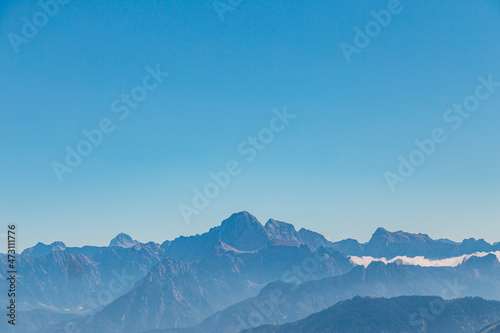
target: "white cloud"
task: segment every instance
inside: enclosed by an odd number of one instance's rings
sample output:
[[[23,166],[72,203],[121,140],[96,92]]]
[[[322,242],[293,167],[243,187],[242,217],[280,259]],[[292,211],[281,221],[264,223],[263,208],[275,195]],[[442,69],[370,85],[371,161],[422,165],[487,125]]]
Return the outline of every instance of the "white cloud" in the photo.
[[[367,256],[360,257],[354,256],[350,256],[350,261],[357,265],[362,265],[366,267],[371,263],[375,261],[386,263],[384,264],[393,263],[399,261],[404,265],[420,266],[425,267],[455,267],[461,264],[466,261],[472,257],[484,257],[490,254],[495,254],[497,258],[500,262],[500,250],[495,252],[479,252],[467,255],[463,255],[458,257],[454,257],[443,259],[428,259],[422,256],[412,257],[403,256],[399,256],[389,260],[385,258],[375,258]]]

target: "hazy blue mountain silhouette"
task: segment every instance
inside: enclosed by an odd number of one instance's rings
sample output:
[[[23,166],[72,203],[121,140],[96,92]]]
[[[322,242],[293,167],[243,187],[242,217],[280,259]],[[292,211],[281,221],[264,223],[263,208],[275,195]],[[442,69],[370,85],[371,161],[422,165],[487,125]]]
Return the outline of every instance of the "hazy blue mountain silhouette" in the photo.
[[[279,326],[262,326],[255,329],[242,331],[242,333],[299,333],[308,332],[329,333],[372,332],[376,333],[391,332],[465,333],[474,333],[485,326],[485,323],[492,323],[500,320],[500,302],[494,301],[489,301],[479,298],[464,298],[447,301],[439,297],[404,296],[390,299],[358,297],[338,303],[327,309],[309,316],[299,321]],[[421,314],[423,310],[427,310],[426,314]]]
[[[55,325],[44,330],[50,332],[60,330],[65,317],[77,314],[85,316],[85,312],[96,313],[88,322],[81,322],[82,332],[98,330],[109,332],[134,332],[142,329],[198,326],[213,332],[234,325],[231,321],[237,312],[252,311],[252,301],[264,301],[269,288],[281,286],[289,300],[280,305],[277,313],[261,323],[279,324],[299,319],[346,299],[358,296],[390,297],[408,294],[421,295],[438,295],[448,287],[444,282],[462,281],[467,287],[459,296],[480,296],[499,299],[499,264],[496,255],[471,258],[458,267],[427,268],[394,264],[373,263],[367,268],[354,266],[348,255],[382,257],[391,258],[399,255],[444,258],[477,252],[500,250],[500,243],[490,244],[483,240],[467,239],[460,243],[445,239],[435,240],[424,234],[393,232],[378,227],[369,242],[362,244],[352,238],[333,243],[320,234],[306,229],[296,230],[292,224],[271,219],[264,225],[248,212],[232,214],[219,225],[200,235],[179,238],[159,244],[153,242],[141,243],[123,233],[119,234],[106,246],[67,247],[62,241],[47,245],[40,243],[24,251],[18,258],[18,267],[23,272],[18,281],[20,293],[19,302],[24,311],[37,310],[52,311],[51,320],[29,321],[31,327]],[[110,284],[116,283],[117,275],[127,275],[127,280],[117,291],[109,292]],[[2,278],[0,287],[5,289],[8,281]],[[6,255],[0,254],[0,261],[6,265]]]

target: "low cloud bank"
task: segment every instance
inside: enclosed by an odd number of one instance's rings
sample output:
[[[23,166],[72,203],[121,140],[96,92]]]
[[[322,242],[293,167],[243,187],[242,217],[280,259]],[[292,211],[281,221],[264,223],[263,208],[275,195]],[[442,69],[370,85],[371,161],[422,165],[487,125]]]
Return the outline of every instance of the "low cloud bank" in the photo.
[[[386,264],[390,263],[399,262],[404,265],[409,265],[427,267],[455,267],[463,263],[468,260],[472,257],[484,257],[490,254],[495,254],[497,258],[500,262],[500,250],[495,252],[479,252],[471,254],[454,257],[443,259],[428,259],[422,256],[412,257],[403,256],[399,256],[389,260],[385,258],[375,258],[368,256],[359,257],[355,256],[350,256],[351,262],[357,265],[362,265],[366,267],[371,263],[375,261],[382,262]]]

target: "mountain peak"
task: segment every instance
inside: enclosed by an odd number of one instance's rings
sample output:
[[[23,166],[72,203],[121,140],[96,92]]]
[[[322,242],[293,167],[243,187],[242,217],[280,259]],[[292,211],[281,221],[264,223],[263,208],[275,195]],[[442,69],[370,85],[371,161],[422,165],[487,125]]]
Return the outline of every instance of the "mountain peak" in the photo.
[[[133,239],[128,235],[124,233],[120,233],[114,238],[110,241],[109,247],[114,247],[112,246],[127,248],[132,247],[140,243],[138,241]]]
[[[266,231],[260,222],[252,215],[245,211],[233,214],[221,223],[221,227],[217,228],[217,233],[219,234],[220,240],[237,249],[246,251],[249,250],[255,250],[267,244],[269,240],[269,237]]]
[[[417,242],[422,243],[427,242],[433,240],[426,234],[414,234],[401,231],[391,232],[382,227],[378,227],[369,242],[370,243],[379,242],[383,242],[387,244],[390,243],[402,243]]]
[[[301,243],[297,232],[294,226],[291,224],[275,220],[276,219],[269,219],[269,220],[264,227],[271,239],[295,243],[297,245]]]
[[[267,226],[271,227],[272,226],[277,226],[289,228],[291,229],[292,227],[295,231],[295,227],[292,224],[276,220],[271,218],[272,219],[269,219],[265,226],[267,227]]]
[[[62,251],[66,250],[67,247],[66,246],[62,241],[57,241],[52,243],[49,245],[53,248],[52,249],[57,251],[58,250]]]
[[[256,217],[246,211],[241,212],[232,214],[231,216],[223,221],[219,227],[223,230],[231,229],[238,230],[243,230],[249,228],[251,229],[256,228],[263,228],[262,224],[258,221]]]
[[[59,241],[56,241],[49,245],[39,242],[34,246],[26,249],[21,253],[24,254],[30,255],[34,257],[41,257],[55,251],[64,251],[66,250],[66,246],[63,242]]]
[[[302,244],[306,244],[313,250],[321,246],[328,247],[329,247],[333,244],[327,240],[324,236],[316,232],[303,228],[301,228],[298,232],[299,238]]]
[[[476,268],[479,269],[489,269],[500,264],[500,253],[490,253],[485,256],[473,256],[464,259],[463,265]]]
[[[434,249],[437,244],[445,245],[445,244],[434,241],[426,234],[414,234],[401,231],[391,232],[383,228],[378,228],[364,248],[364,255],[369,255],[375,257],[389,256],[393,257],[404,254],[409,256],[413,256],[418,254],[422,254],[422,251],[427,251],[431,248]]]
[[[222,224],[226,224],[231,223],[229,224],[246,223],[254,223],[256,222],[260,224],[260,223],[255,216],[246,211],[242,211],[237,213],[233,213],[230,217],[223,221]]]
[[[374,235],[379,234],[386,234],[391,233],[388,230],[382,227],[378,227],[374,233]]]
[[[454,246],[461,244],[458,242],[456,242],[446,238],[441,238],[437,240],[439,242],[450,245],[456,245]]]

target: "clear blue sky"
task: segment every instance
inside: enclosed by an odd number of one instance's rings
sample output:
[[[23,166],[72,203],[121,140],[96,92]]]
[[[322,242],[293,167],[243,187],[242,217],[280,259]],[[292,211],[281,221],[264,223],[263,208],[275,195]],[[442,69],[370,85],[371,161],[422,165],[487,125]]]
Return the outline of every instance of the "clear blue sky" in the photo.
[[[373,19],[369,11],[387,8],[389,1],[243,1],[221,20],[211,1],[72,1],[59,7],[59,12],[15,53],[8,36],[10,32],[21,36],[24,16],[29,20],[41,9],[36,1],[5,1],[0,6],[0,208],[2,224],[18,223],[20,248],[60,240],[76,247],[85,244],[105,245],[121,231],[141,241],[158,241],[204,232],[234,212],[248,210],[263,222],[272,217],[320,232],[332,240],[351,237],[366,241],[378,226],[460,240],[468,236],[500,242],[500,87],[455,131],[443,119],[443,112],[475,92],[479,75],[500,80],[500,2],[491,0],[401,1],[402,9],[371,43],[347,63],[339,44],[353,44],[355,26],[362,28]],[[191,204],[193,187],[202,188],[210,179],[208,172],[222,170],[230,159],[239,161],[243,171],[187,225],[179,212],[179,203]],[[396,172],[399,155],[408,156],[416,147],[413,140],[429,138],[434,128],[443,128],[449,138],[393,193],[383,177],[386,171]],[[111,119],[116,129],[60,183],[52,168],[53,161],[65,162],[66,146],[75,147],[84,137],[81,131],[95,128],[103,118]],[[268,125],[276,106],[298,116],[249,164],[237,149],[239,144]],[[157,66],[170,74],[124,121],[110,109],[112,102],[144,81],[147,66]]]

